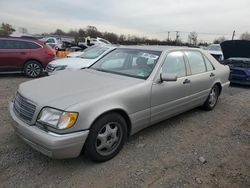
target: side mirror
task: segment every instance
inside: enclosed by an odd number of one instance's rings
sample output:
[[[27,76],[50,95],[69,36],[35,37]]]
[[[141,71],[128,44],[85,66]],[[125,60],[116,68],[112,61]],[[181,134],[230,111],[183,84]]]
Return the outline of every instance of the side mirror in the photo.
[[[160,75],[160,80],[161,82],[166,81],[177,81],[177,74],[162,73]]]

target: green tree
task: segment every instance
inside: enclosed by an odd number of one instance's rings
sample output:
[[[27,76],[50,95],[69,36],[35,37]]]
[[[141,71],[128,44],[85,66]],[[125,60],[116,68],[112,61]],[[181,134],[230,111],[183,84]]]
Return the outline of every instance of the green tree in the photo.
[[[2,23],[0,29],[0,35],[3,36],[8,36],[12,34],[15,30],[10,24],[6,23]]]

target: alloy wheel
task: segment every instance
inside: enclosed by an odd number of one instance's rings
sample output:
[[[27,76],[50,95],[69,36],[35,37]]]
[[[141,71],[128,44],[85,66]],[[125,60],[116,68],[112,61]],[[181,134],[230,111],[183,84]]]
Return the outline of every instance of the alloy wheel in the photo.
[[[115,151],[119,145],[120,144],[122,135],[121,126],[119,123],[113,122],[109,122],[111,123],[108,123],[101,128],[97,136],[96,141],[96,150],[100,155],[104,156],[109,155]]]
[[[27,65],[26,70],[26,74],[30,76],[31,77],[37,77],[41,72],[41,67],[35,63],[31,63]]]
[[[212,107],[216,104],[218,97],[218,92],[216,88],[212,88],[212,89],[209,95],[209,101],[208,102],[211,107]]]

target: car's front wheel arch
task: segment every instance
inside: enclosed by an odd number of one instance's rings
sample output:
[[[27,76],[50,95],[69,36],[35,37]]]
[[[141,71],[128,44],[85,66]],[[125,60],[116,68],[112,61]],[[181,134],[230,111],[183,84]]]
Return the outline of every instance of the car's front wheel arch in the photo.
[[[127,123],[125,119],[120,113],[113,111],[108,111],[99,116],[93,123],[90,128],[90,132],[82,150],[88,158],[94,161],[101,162],[106,161],[112,158],[119,153],[127,139],[128,131],[127,127]]]
[[[125,120],[127,125],[127,131],[128,135],[126,136],[129,136],[131,132],[131,121],[126,111],[123,110],[119,108],[115,108],[115,109],[108,110],[98,115],[92,122],[90,127],[90,129],[93,125],[100,117],[106,115],[104,114],[112,113],[112,112],[120,114]]]

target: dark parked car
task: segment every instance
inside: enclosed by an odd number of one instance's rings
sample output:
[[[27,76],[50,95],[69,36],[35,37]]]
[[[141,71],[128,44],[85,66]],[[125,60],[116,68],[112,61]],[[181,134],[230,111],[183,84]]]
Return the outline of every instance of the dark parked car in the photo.
[[[242,40],[235,40],[231,41],[226,41],[220,44],[224,55],[224,59],[226,59],[221,63],[228,65],[230,68],[230,81],[233,83],[241,84],[246,85],[250,85],[250,41]]]
[[[32,77],[37,77],[41,75],[44,69],[50,61],[54,60],[55,56],[54,51],[50,48],[42,41],[36,39],[30,38],[25,38],[5,37],[0,37],[0,73],[20,72],[24,72],[27,76]]]

